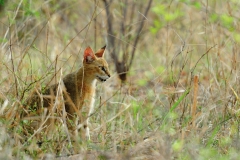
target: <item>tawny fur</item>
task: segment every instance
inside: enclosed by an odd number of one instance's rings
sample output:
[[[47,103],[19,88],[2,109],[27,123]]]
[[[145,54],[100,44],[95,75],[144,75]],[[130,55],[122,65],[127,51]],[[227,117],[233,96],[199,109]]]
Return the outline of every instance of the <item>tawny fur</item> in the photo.
[[[68,121],[67,125],[69,130],[76,136],[77,132],[78,132],[77,127],[79,124],[82,125],[82,130],[85,132],[83,133],[86,138],[90,139],[90,136],[88,126],[88,117],[93,110],[96,82],[98,80],[103,82],[110,78],[110,75],[107,63],[103,57],[104,53],[105,47],[102,48],[96,53],[94,55],[92,50],[89,46],[84,52],[83,66],[77,71],[69,74],[64,77],[63,80],[66,92],[63,94],[66,113],[67,113],[67,121]],[[50,113],[55,101],[55,97],[57,93],[57,90],[59,86],[58,84],[54,84],[43,91],[43,93],[35,92],[27,101],[26,106],[29,107],[25,109],[24,117],[31,117],[32,113],[31,112],[35,110],[37,114],[41,115],[46,108]],[[39,93],[44,98],[40,99]]]

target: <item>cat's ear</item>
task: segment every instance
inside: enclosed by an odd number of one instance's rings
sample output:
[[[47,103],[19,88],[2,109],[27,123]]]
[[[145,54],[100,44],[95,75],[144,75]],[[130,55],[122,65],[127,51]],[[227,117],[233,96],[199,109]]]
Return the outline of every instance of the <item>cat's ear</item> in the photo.
[[[89,47],[87,47],[84,52],[84,62],[89,63],[93,62],[96,58],[96,57],[93,52],[91,48]]]
[[[106,47],[106,45],[104,46],[94,54],[99,58],[103,57],[104,56],[104,52]]]

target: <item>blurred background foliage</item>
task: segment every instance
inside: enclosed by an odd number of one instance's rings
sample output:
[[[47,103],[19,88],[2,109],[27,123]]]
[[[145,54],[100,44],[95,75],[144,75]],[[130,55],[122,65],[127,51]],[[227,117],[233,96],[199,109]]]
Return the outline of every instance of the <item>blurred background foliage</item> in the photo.
[[[95,51],[107,44],[107,51],[106,58],[110,65],[112,77],[108,82],[97,86],[99,90],[96,100],[96,105],[106,100],[100,111],[95,115],[91,117],[93,134],[93,141],[90,145],[90,150],[102,150],[107,152],[99,158],[110,156],[125,158],[131,157],[161,159],[238,159],[240,147],[239,136],[239,98],[240,90],[239,86],[240,38],[239,15],[240,2],[236,0],[152,0],[120,0],[86,0],[49,0],[43,1],[37,0],[0,0],[0,43],[1,47],[0,58],[0,83],[1,115],[7,115],[7,119],[1,119],[2,134],[22,133],[19,127],[8,132],[4,130],[10,127],[18,110],[30,92],[35,88],[57,82],[61,76],[73,71],[81,66],[82,52],[87,46],[91,46]],[[14,134],[15,139],[0,137],[0,151],[4,151],[5,159],[9,154],[26,156],[25,151],[30,149],[19,142]],[[4,108],[17,108],[15,112],[4,114]],[[47,146],[49,150],[55,148]],[[31,157],[38,156],[31,153]]]

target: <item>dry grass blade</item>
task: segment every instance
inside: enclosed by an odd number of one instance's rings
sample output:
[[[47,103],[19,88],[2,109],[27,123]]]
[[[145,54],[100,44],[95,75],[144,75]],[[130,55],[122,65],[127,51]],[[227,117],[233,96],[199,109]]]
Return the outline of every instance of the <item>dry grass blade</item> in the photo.
[[[197,107],[197,103],[198,89],[198,76],[194,76],[194,82],[193,97],[193,102],[191,110],[192,122],[194,128],[195,126],[196,113]]]

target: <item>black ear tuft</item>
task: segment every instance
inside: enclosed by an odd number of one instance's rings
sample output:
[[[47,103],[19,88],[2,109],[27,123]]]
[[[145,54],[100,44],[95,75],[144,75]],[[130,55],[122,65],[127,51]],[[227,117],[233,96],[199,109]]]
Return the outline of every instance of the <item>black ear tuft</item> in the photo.
[[[106,45],[104,46],[94,54],[99,58],[102,58],[104,56],[104,52],[106,47]]]
[[[106,47],[106,45],[101,48],[101,49],[105,49]]]

